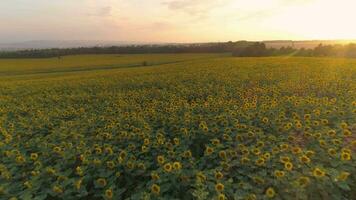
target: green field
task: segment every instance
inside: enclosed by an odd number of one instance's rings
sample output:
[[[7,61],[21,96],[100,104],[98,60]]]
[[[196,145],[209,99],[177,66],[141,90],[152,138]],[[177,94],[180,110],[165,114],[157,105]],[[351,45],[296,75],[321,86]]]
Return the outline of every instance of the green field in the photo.
[[[0,59],[0,199],[202,199],[353,199],[356,195],[356,164],[355,160],[356,140],[356,59],[284,57],[254,58],[236,58],[223,54],[156,54],[152,55],[85,55],[46,59]]]
[[[130,67],[138,67],[143,65],[143,62],[146,62],[146,65],[158,65],[171,63],[175,63],[192,60],[207,58],[227,56],[223,54],[174,54],[134,55],[112,55],[89,55],[67,56],[58,58],[26,59],[0,59],[0,75],[12,75],[44,73],[51,73],[66,72],[110,69]]]

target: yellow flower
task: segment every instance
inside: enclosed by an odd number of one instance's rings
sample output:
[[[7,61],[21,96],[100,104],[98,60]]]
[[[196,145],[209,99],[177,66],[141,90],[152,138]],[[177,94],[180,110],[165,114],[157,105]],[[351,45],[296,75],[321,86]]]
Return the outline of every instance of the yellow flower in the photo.
[[[159,195],[160,191],[160,186],[156,185],[158,184],[154,184],[151,186],[151,190],[154,194]]]
[[[145,138],[144,141],[144,145],[146,145],[146,146],[150,144],[150,140],[147,138]]]
[[[164,170],[167,172],[171,172],[172,168],[172,165],[170,163],[166,163],[164,166]]]
[[[324,140],[319,140],[319,145],[322,147],[326,146],[326,141]]]
[[[24,157],[20,155],[21,156],[17,156],[16,159],[16,163],[21,164],[22,164],[26,161]]]
[[[305,120],[311,119],[311,115],[309,114],[305,114],[304,117]]]
[[[293,168],[293,164],[290,162],[285,162],[284,165],[285,169],[289,171],[291,171]]]
[[[31,187],[32,189],[32,185],[29,181],[25,181],[27,182],[24,182],[24,186],[30,189]],[[0,194],[1,194],[1,193],[0,192]]]
[[[175,145],[179,145],[180,143],[180,142],[179,138],[174,138],[173,141]]]
[[[115,165],[114,161],[107,161],[106,163],[108,168],[111,169],[112,169],[116,166]]]
[[[260,149],[256,148],[255,147],[252,151],[253,154],[258,155],[260,154]]]
[[[93,160],[93,164],[97,166],[101,165],[101,160],[100,160],[96,158]]]
[[[271,154],[267,152],[268,153],[264,153],[263,156],[263,158],[267,160],[271,157]]]
[[[222,159],[226,159],[227,157],[227,155],[225,151],[220,151],[219,153],[219,157]]]
[[[224,185],[221,183],[217,183],[215,186],[215,190],[218,192],[222,192],[224,189]]]
[[[271,187],[269,187],[266,191],[265,193],[268,198],[273,198],[275,195],[276,194],[274,189]]]
[[[336,181],[345,181],[348,177],[350,174],[351,173],[347,172],[344,171],[340,173],[336,179],[338,180]]]
[[[57,186],[53,186],[52,191],[55,193],[59,194],[63,193],[63,191],[61,187],[56,185]]]
[[[335,149],[331,148],[329,150],[328,148],[328,153],[330,156],[334,156],[338,153],[337,152]]]
[[[76,166],[76,174],[80,176],[83,176],[83,171],[79,165],[77,168]]]
[[[289,162],[290,162],[290,158],[287,156],[281,156],[280,158],[280,162],[284,163]]]
[[[158,180],[160,178],[157,172],[152,172],[151,174],[151,178],[154,180]]]
[[[299,147],[293,147],[292,150],[293,155],[294,154],[298,154],[302,152],[301,148]]]
[[[184,152],[184,157],[188,157],[188,158],[192,156],[192,154],[190,150]]]
[[[74,183],[76,184],[74,184],[76,189],[79,190],[81,188],[82,180],[83,179],[79,179],[79,180]]]
[[[327,135],[330,137],[335,137],[336,135],[336,131],[335,130],[331,130],[327,132]]]
[[[205,151],[207,155],[211,155],[213,153],[214,149],[210,147],[206,147],[206,150]]]
[[[216,172],[215,175],[215,179],[222,179],[223,178],[223,174],[220,172]]]
[[[317,177],[315,178],[320,178],[325,176],[325,172],[319,168],[315,168],[313,171],[313,176]]]
[[[113,153],[113,151],[111,147],[107,147],[106,149],[105,147],[105,152],[106,152],[110,155],[114,154]]]
[[[165,160],[163,156],[159,155],[161,156],[157,156],[157,162],[160,164],[164,164]]]
[[[300,162],[305,163],[310,163],[310,158],[305,155],[299,157]]]
[[[345,129],[343,132],[343,135],[346,137],[348,137],[352,135],[352,132],[349,130]]]
[[[98,180],[97,178],[97,184],[102,187],[105,187],[107,185],[107,181],[103,178],[99,178]]]
[[[113,195],[113,193],[112,189],[107,189],[105,192],[105,197],[108,199],[112,199]]]
[[[322,119],[321,121],[323,125],[327,125],[328,124],[328,120],[326,119]]]
[[[262,158],[260,158],[256,160],[255,163],[257,166],[263,166],[265,164],[265,160]]]
[[[278,178],[280,178],[285,176],[285,172],[284,171],[276,170],[275,169],[274,175]]]
[[[38,155],[37,153],[36,153],[31,153],[30,156],[31,160],[35,161],[36,159],[37,161]]]
[[[210,141],[213,143],[211,144],[216,145],[220,144],[220,140],[218,139],[214,139]]]
[[[196,174],[196,178],[201,181],[203,182],[204,181],[207,179],[203,172],[199,172]]]
[[[351,154],[347,152],[342,152],[341,155],[341,160],[346,161],[352,160],[351,159]]]
[[[298,186],[301,187],[305,187],[310,183],[310,179],[308,177],[302,176],[303,177],[299,177],[297,181]]]
[[[220,200],[225,200],[226,198],[224,194],[221,193],[219,194],[217,199]]]
[[[240,161],[243,165],[244,164],[250,161],[251,160],[247,157],[242,157]]]
[[[173,165],[173,169],[178,170],[179,170],[183,167],[182,166],[180,162],[174,162]]]
[[[127,154],[127,152],[123,150],[123,151],[120,152],[119,157],[124,160],[126,158]]]
[[[306,156],[311,157],[315,154],[315,152],[310,150],[306,151],[305,155],[306,153]]]
[[[53,175],[57,174],[56,173],[55,169],[54,169],[50,167],[49,166],[46,170],[48,174]]]
[[[269,121],[270,120],[266,117],[265,117],[262,119],[263,123],[268,123]]]
[[[53,151],[56,153],[60,153],[61,152],[61,148],[57,146],[53,148]]]

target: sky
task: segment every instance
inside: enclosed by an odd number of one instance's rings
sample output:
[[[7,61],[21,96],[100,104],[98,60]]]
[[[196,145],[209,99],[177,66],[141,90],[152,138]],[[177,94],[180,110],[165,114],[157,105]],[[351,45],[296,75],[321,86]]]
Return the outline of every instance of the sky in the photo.
[[[356,0],[0,0],[0,43],[17,42],[33,40],[90,40],[144,42],[209,42],[247,40],[282,40],[343,39],[356,39],[355,13]]]

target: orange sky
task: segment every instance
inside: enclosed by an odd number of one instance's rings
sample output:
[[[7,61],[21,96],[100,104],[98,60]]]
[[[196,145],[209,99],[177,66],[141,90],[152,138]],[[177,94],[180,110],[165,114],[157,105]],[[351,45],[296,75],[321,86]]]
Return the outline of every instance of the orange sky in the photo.
[[[198,42],[240,40],[265,40],[288,39],[302,40],[315,39],[356,39],[356,26],[354,25],[356,0],[128,0],[64,0],[58,1],[38,0],[34,1],[22,0],[2,0],[0,6],[2,11],[0,15],[0,43],[29,40],[100,40],[130,41],[143,42]]]

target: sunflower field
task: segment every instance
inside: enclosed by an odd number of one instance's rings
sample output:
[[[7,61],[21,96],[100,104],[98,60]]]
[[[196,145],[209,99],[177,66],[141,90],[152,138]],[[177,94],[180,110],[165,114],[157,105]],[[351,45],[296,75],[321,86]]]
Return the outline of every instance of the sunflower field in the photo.
[[[316,58],[292,58],[286,57],[264,58],[235,58],[222,55],[193,56],[181,54],[176,58],[172,55],[147,55],[132,59],[129,63],[122,61],[119,68],[94,69],[88,56],[75,56],[79,61],[73,67],[88,62],[80,71],[71,71],[70,61],[52,61],[65,63],[65,71],[54,71],[44,63],[39,71],[34,64],[25,65],[26,61],[1,61],[0,74],[0,199],[32,199],[36,200],[63,199],[152,199],[245,200],[264,199],[351,199],[355,199],[356,195],[356,59]],[[133,64],[148,60],[153,56],[152,65],[138,67]],[[12,63],[16,63],[16,73],[10,73]],[[100,58],[106,60],[115,55],[107,55]],[[114,59],[109,65],[116,65]],[[45,62],[29,60],[27,62]],[[95,61],[98,66],[103,63]],[[21,69],[26,67],[25,74]]]

